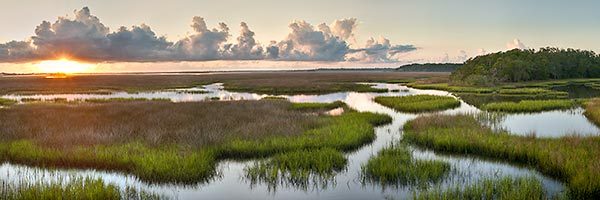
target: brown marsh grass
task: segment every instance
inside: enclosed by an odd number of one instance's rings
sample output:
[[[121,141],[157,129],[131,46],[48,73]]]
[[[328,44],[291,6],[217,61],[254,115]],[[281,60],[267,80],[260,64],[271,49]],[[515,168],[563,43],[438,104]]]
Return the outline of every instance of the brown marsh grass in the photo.
[[[0,94],[15,93],[33,94],[38,93],[105,93],[117,90],[133,92],[144,90],[154,90],[172,88],[190,87],[217,82],[222,82],[232,88],[251,90],[258,88],[263,89],[267,88],[271,91],[302,92],[306,91],[313,92],[330,92],[351,89],[355,82],[398,80],[411,80],[430,77],[448,77],[448,73],[410,72],[394,72],[390,71],[380,72],[350,71],[318,72],[302,71],[304,72],[264,72],[242,73],[238,72],[224,73],[210,73],[199,75],[155,75],[124,74],[102,75],[79,75],[70,77],[66,79],[47,79],[42,76],[0,76]]]
[[[17,105],[7,109],[0,109],[0,140],[6,141],[22,139],[32,140],[46,146],[66,148],[81,145],[85,146],[102,144],[106,145],[140,141],[152,146],[164,144],[180,144],[198,148],[203,146],[217,144],[233,138],[246,139],[258,139],[271,136],[290,136],[302,134],[305,130],[316,127],[320,123],[316,116],[311,116],[299,111],[289,110],[290,103],[285,101],[200,102],[192,103],[175,103],[155,101],[147,102],[116,102],[100,104],[59,105],[45,104]]]

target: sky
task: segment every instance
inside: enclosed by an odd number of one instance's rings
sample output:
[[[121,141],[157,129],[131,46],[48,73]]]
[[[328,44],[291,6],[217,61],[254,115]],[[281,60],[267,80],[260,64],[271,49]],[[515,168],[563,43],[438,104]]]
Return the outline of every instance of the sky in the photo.
[[[418,1],[398,0],[292,0],[288,1],[274,0],[173,0],[169,1],[155,0],[105,0],[101,1],[81,0],[5,0],[1,2],[0,23],[0,71],[35,71],[37,61],[66,58],[93,63],[97,71],[156,71],[242,69],[393,66],[416,62],[461,62],[473,56],[516,48],[537,48],[549,46],[600,51],[600,11],[600,1],[586,0],[572,1],[550,0],[422,0]]]

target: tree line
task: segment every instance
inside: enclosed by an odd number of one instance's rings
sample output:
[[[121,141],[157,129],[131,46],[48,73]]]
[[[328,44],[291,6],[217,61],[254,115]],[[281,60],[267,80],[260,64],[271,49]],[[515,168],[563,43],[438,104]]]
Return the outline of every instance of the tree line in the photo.
[[[574,49],[562,49],[551,47],[546,47],[538,50],[528,49],[524,50],[516,49],[503,52],[493,53],[469,59],[451,75],[451,79],[454,83],[470,85],[492,85],[503,82],[514,82],[538,80],[563,79],[574,78],[596,78],[600,77],[600,56],[593,51]]]

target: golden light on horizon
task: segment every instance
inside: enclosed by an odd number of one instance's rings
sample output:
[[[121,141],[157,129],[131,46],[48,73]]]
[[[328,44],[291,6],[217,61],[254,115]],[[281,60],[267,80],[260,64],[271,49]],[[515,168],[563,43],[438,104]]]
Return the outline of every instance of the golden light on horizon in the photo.
[[[94,68],[94,64],[77,62],[77,61],[70,60],[66,58],[62,58],[58,60],[47,60],[32,64],[37,68],[38,72],[43,73],[63,73],[68,74],[81,73],[90,72]]]

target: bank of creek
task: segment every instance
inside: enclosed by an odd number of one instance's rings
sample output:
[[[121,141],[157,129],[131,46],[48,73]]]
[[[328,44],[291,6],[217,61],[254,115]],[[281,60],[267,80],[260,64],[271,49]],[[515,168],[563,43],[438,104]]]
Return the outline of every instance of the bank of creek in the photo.
[[[5,163],[0,166],[0,179],[7,184],[18,184],[22,182],[35,182],[68,181],[76,177],[88,177],[99,178],[123,188],[131,187],[177,199],[195,199],[199,197],[207,199],[382,199],[390,198],[395,199],[409,198],[421,188],[414,186],[387,186],[363,180],[361,173],[361,166],[380,150],[402,139],[402,128],[407,121],[416,118],[418,114],[402,113],[375,103],[372,99],[377,96],[398,96],[424,94],[452,96],[449,92],[430,90],[418,90],[395,84],[374,83],[372,87],[389,89],[384,93],[368,93],[344,92],[320,95],[299,95],[281,96],[293,102],[325,102],[344,101],[350,108],[363,112],[385,113],[393,118],[392,123],[375,128],[376,139],[371,143],[355,151],[347,153],[348,164],[342,172],[336,174],[332,181],[313,182],[307,187],[298,187],[281,181],[276,187],[260,182],[252,182],[246,178],[244,169],[258,160],[240,161],[220,161],[217,167],[218,175],[211,181],[195,185],[149,184],[139,180],[134,176],[122,173],[101,171],[90,169],[48,169]],[[414,157],[418,159],[442,160],[451,164],[453,170],[436,187],[450,187],[473,184],[482,179],[507,176],[516,177],[534,177],[541,181],[546,193],[550,195],[557,195],[566,190],[563,183],[543,175],[532,168],[473,157],[441,154],[418,148],[412,148]],[[571,134],[596,135],[600,130],[583,116],[581,107],[564,111],[550,111],[528,114],[503,114],[497,117],[494,127],[503,129],[519,135],[529,135],[533,133],[537,137],[558,137]],[[69,101],[91,99],[128,98],[168,99],[174,102],[217,100],[227,101],[234,100],[258,100],[271,95],[231,92],[224,90],[222,84],[217,83],[200,88],[180,89],[152,92],[129,93],[119,92],[105,95],[85,94],[29,95],[6,95],[1,97],[21,102],[24,98],[45,100],[62,99]],[[462,101],[460,107],[443,111],[442,114],[477,114],[483,111]]]

